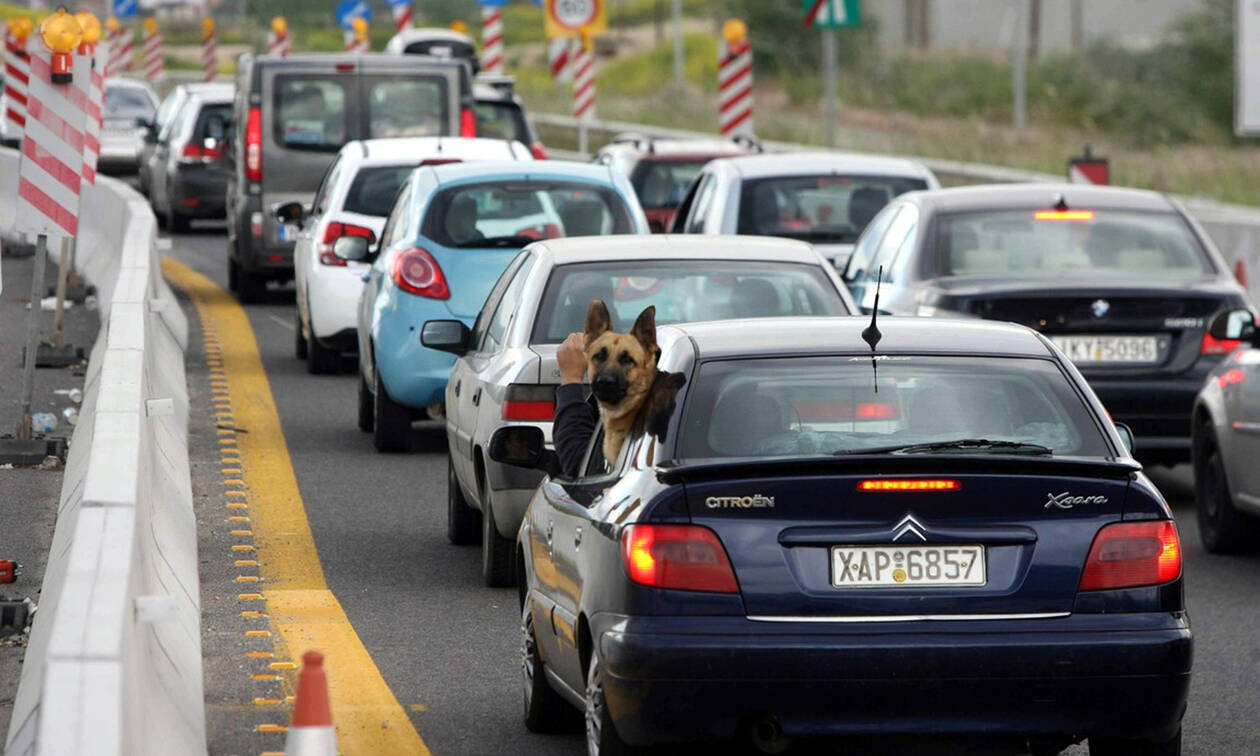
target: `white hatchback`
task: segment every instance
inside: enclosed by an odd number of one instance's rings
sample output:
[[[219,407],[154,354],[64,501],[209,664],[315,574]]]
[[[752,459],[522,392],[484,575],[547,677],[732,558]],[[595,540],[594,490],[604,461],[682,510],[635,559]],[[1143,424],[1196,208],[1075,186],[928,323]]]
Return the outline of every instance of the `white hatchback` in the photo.
[[[294,202],[274,208],[282,233],[295,238],[296,331],[295,354],[306,361],[311,374],[334,373],[340,368],[341,354],[357,350],[356,315],[366,263],[345,261],[333,254],[333,245],[340,236],[364,236],[374,241],[382,230],[399,187],[417,166],[480,160],[533,160],[529,147],[519,142],[484,138],[422,137],[350,141],[342,148],[324,177],[309,209]]]

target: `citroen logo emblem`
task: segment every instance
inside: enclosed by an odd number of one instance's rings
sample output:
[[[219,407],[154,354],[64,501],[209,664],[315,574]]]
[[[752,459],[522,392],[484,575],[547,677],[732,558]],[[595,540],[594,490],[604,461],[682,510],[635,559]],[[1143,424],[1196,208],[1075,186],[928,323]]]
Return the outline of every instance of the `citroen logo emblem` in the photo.
[[[894,526],[894,531],[891,541],[896,542],[900,540],[905,536],[911,535],[916,537],[920,540],[926,542],[927,540],[922,523],[918,522],[911,514],[908,514]]]
[[[1110,303],[1104,299],[1098,299],[1091,303],[1091,309],[1092,315],[1096,318],[1102,318],[1106,316],[1110,309]]]

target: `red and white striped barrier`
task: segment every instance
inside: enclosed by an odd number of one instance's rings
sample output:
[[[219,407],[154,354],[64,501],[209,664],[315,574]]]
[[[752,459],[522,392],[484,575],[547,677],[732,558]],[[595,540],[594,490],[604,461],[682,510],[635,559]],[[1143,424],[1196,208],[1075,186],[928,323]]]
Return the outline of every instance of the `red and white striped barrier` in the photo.
[[[108,55],[105,73],[107,77],[115,76],[124,71],[131,71],[134,65],[134,44],[133,33],[129,28],[119,25],[110,32],[108,40]]]
[[[52,53],[44,44],[31,44],[30,49],[30,72],[27,109],[18,184],[18,203],[15,226],[17,231],[35,235],[73,237],[77,234],[81,186],[84,166],[85,122],[90,100],[91,60],[88,55],[73,55],[71,84],[52,84]]]
[[[202,21],[203,32],[202,55],[203,81],[212,82],[217,76],[217,38],[214,20],[207,18]]]
[[[547,45],[548,59],[551,75],[556,82],[569,82],[572,77],[572,68],[575,39],[568,37],[557,37],[548,41]]]
[[[91,54],[90,73],[87,83],[88,98],[85,104],[83,165],[82,176],[84,183],[90,186],[94,185],[97,173],[97,167],[100,151],[100,138],[103,122],[103,81],[104,59],[95,56],[95,50]],[[79,86],[77,80],[74,86]]]
[[[13,126],[19,129],[25,126],[27,96],[30,71],[29,55],[27,51],[27,38],[14,35],[11,31],[6,31],[5,41],[4,70],[3,84],[6,101],[5,111],[0,117],[4,118]]]
[[[161,33],[153,19],[149,17],[145,23],[145,34],[142,46],[144,77],[151,83],[156,83],[164,77],[164,47]]]
[[[412,27],[413,23],[413,10],[411,2],[408,2],[404,4],[394,5],[391,7],[393,19],[395,23],[396,32],[400,32]]]
[[[735,42],[723,40],[719,44],[718,92],[720,133],[725,137],[738,133],[753,134],[753,60],[751,43],[746,39]]]
[[[352,23],[352,28],[344,31],[345,50],[349,53],[359,55],[370,53],[370,40],[368,36],[368,25],[366,20],[360,17],[355,17]]]
[[[482,45],[481,66],[482,70],[491,73],[501,73],[503,69],[504,41],[502,7],[482,6]]]
[[[273,31],[268,34],[267,49],[268,54],[280,57],[286,57],[289,53],[288,34],[280,35]]]
[[[593,50],[579,43],[576,52],[573,65],[573,116],[582,121],[592,121],[595,117],[596,88],[595,83],[595,58]]]

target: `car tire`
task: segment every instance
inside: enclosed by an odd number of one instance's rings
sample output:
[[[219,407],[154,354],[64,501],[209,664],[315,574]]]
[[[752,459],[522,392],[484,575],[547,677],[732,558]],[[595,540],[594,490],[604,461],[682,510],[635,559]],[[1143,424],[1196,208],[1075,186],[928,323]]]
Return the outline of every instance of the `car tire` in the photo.
[[[1235,508],[1229,488],[1221,453],[1210,431],[1206,431],[1201,452],[1196,458],[1195,471],[1196,514],[1201,540],[1206,551],[1217,554],[1232,554],[1254,551],[1260,543],[1260,522]]]
[[[620,737],[616,730],[606,705],[603,684],[604,672],[597,652],[593,651],[587,672],[586,701],[584,714],[587,749],[589,756],[632,756],[643,753],[643,749],[635,748],[625,743]]]
[[[330,349],[323,346],[317,339],[312,337],[308,342],[307,347],[308,359],[307,364],[308,370],[311,374],[320,375],[334,374],[340,371],[341,355],[340,350]]]
[[[1181,752],[1182,731],[1179,727],[1177,732],[1171,739],[1164,741],[1155,741],[1139,739],[1104,738],[1089,738],[1089,756],[1180,756]]]
[[[381,380],[379,368],[375,368],[374,373],[372,418],[374,447],[381,453],[399,453],[411,451],[411,429],[410,414],[407,408],[393,401],[389,396]]]
[[[507,587],[515,585],[514,542],[499,533],[493,512],[488,483],[483,481],[481,496],[481,519],[482,571],[484,583],[488,587]]]
[[[302,321],[300,314],[295,310],[295,357],[300,360],[308,359],[308,344],[304,334]]]
[[[542,734],[566,732],[576,729],[579,722],[578,711],[559,695],[547,680],[534,629],[533,613],[527,601],[522,611],[521,626],[521,667],[525,725],[529,731]]]
[[[474,545],[480,543],[481,533],[481,523],[476,510],[469,506],[459,485],[451,458],[448,454],[448,492],[447,537],[453,545]]]
[[[368,433],[372,432],[374,428],[374,399],[360,371],[359,377],[358,400],[358,411],[357,424],[360,431]]]

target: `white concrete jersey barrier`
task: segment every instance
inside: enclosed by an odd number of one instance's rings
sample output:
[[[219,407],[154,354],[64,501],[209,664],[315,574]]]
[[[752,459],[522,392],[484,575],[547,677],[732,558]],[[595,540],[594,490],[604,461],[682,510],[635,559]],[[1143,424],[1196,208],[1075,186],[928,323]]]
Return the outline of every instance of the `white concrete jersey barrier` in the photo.
[[[77,260],[80,270],[98,290],[102,326],[90,356],[80,417],[71,440],[49,561],[23,667],[5,750],[9,756],[56,754],[115,756],[206,753],[201,653],[197,546],[187,445],[188,403],[184,365],[188,323],[160,272],[155,219],[143,198],[120,182],[101,177],[94,187],[84,187]],[[16,199],[17,152],[0,149],[0,232],[10,227]]]
[[[1225,258],[1232,271],[1237,272],[1240,262],[1246,276],[1249,293],[1253,302],[1260,303],[1260,208],[1224,204],[1202,198],[1177,197],[1187,211],[1201,226]],[[932,170],[946,185],[955,184],[1064,181],[1064,176],[989,165],[923,157],[905,156],[920,161]],[[628,122],[593,120],[586,124],[587,129],[614,133],[631,132],[657,138],[715,138],[712,133],[689,131]],[[578,120],[570,116],[545,113],[533,113],[530,118],[534,123],[557,129],[578,130]],[[762,145],[770,151],[826,150],[823,146],[763,140]],[[581,160],[590,159],[588,154],[548,148],[549,153],[555,158]]]

